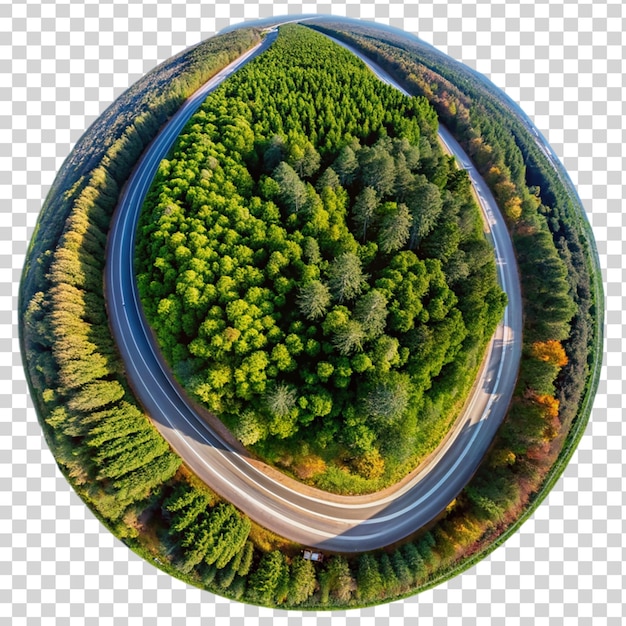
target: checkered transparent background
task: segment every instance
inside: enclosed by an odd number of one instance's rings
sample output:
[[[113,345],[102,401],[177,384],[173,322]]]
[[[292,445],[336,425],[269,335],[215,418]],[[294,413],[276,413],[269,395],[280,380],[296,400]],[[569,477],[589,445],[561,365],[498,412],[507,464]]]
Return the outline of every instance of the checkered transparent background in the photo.
[[[0,624],[99,624],[219,624],[271,626],[362,626],[408,625],[500,625],[621,624],[624,617],[624,430],[621,407],[624,396],[624,276],[622,268],[626,222],[623,216],[625,154],[624,55],[625,10],[620,0],[537,0],[383,2],[379,0],[339,0],[332,4],[266,0],[229,2],[105,0],[32,2],[0,0],[0,339],[1,352],[0,373]],[[410,599],[365,610],[324,614],[272,611],[230,602],[182,584],[139,559],[104,529],[66,484],[43,440],[24,377],[18,343],[16,307],[22,260],[42,203],[57,171],[82,132],[122,91],[159,62],[231,24],[248,19],[303,12],[332,13],[387,23],[417,34],[441,50],[486,74],[528,113],[562,159],[578,189],[597,238],[606,291],[606,354],[602,378],[587,432],[564,475],[533,517],[502,547],[470,570],[437,588]]]

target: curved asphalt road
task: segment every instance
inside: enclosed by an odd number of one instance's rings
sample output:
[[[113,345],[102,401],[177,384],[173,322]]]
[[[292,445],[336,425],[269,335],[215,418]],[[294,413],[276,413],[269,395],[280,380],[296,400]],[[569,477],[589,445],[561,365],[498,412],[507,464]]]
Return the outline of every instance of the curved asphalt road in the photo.
[[[111,327],[126,367],[128,379],[139,399],[163,435],[192,470],[214,490],[262,525],[289,539],[330,551],[355,552],[379,548],[403,538],[431,520],[457,495],[475,472],[507,410],[517,376],[521,341],[521,301],[519,280],[511,242],[503,220],[488,189],[456,142],[442,130],[444,140],[470,174],[495,246],[500,281],[509,298],[509,305],[489,347],[483,368],[464,411],[446,440],[424,465],[393,487],[369,496],[338,496],[307,487],[247,457],[240,446],[230,443],[203,419],[203,411],[194,406],[184,394],[163,361],[140,306],[134,273],[135,228],[144,198],[161,161],[188,120],[209,92],[236,69],[271,45],[277,34],[271,33],[264,42],[223,70],[188,100],[147,149],[130,178],[115,213],[109,237],[105,273],[105,289]]]

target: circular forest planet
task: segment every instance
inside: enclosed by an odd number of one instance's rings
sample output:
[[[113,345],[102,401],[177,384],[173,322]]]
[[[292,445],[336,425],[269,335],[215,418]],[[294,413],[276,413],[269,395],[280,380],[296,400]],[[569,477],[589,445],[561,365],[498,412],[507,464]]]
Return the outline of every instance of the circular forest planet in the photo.
[[[370,23],[316,16],[293,23],[248,25],[214,37],[158,66],[124,93],[86,132],[62,167],[44,204],[25,264],[20,293],[21,343],[29,385],[46,439],[66,479],[103,523],[139,555],[188,583],[241,602],[281,608],[332,609],[365,606],[405,597],[457,574],[493,549],[522,523],[559,477],[583,432],[597,384],[601,351],[602,294],[596,248],[582,206],[562,165],[526,116],[487,80],[414,37]]]

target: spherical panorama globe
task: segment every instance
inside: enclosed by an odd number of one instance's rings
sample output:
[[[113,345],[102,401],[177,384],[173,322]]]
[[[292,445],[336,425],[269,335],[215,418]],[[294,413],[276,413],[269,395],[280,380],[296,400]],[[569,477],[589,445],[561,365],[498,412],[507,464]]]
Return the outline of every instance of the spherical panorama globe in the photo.
[[[83,135],[61,168],[42,209],[23,272],[19,301],[21,346],[30,389],[47,442],[67,480],[103,524],[143,558],[188,583],[240,602],[289,609],[346,609],[407,597],[455,575],[495,548],[529,516],[561,474],[584,430],[598,381],[602,335],[602,294],[596,247],[578,195],[556,155],[523,112],[488,80],[413,36],[373,23],[321,15],[250,22],[211,38],[161,64],[127,90]]]

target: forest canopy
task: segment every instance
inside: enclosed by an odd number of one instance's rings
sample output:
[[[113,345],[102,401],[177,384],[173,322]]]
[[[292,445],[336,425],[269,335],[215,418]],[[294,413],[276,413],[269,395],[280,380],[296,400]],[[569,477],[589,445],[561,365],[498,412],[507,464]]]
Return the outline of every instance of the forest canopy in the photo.
[[[505,298],[496,282],[494,255],[484,236],[479,211],[471,195],[468,178],[438,146],[436,114],[424,98],[407,97],[379,81],[357,58],[322,36],[298,26],[284,26],[274,46],[223,83],[193,117],[162,164],[145,201],[138,232],[137,267],[140,296],[164,354],[181,382],[228,425],[242,442],[269,456],[282,440],[324,448],[338,445],[352,460],[352,471],[366,479],[377,478],[415,456],[421,420],[424,440],[424,414],[448,418],[452,407],[467,390],[468,372],[474,371],[503,311]]]

